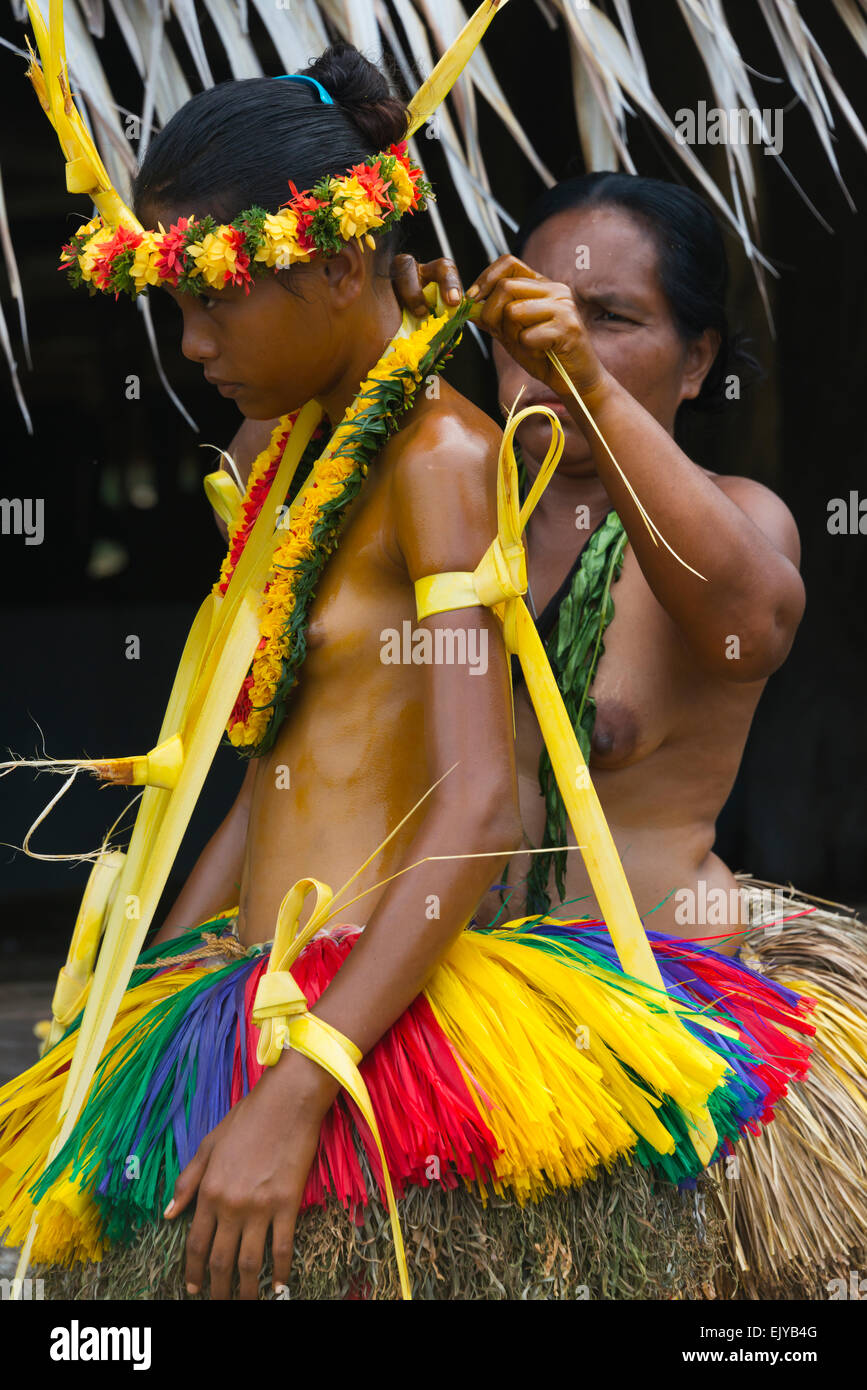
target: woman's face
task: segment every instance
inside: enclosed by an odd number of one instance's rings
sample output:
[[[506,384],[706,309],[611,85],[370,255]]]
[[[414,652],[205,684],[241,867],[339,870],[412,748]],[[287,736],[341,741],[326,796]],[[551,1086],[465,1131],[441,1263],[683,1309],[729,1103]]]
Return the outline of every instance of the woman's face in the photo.
[[[225,395],[235,399],[243,416],[253,419],[271,419],[298,408],[313,398],[326,393],[338,372],[348,327],[331,290],[343,267],[344,256],[292,267],[293,289],[288,291],[276,273],[257,278],[247,294],[242,286],[208,291],[208,297],[161,287],[177,302],[183,317],[181,351],[191,361],[201,365],[207,379]],[[169,227],[180,215],[176,209],[148,208],[145,225]]]
[[[606,370],[668,430],[673,431],[675,413],[682,400],[696,396],[715,353],[716,335],[710,332],[694,343],[684,343],[677,331],[659,280],[657,251],[651,233],[622,209],[601,206],[564,211],[551,217],[532,233],[522,253],[522,260],[547,278],[571,287],[593,349]],[[555,401],[550,392],[515,363],[499,344],[493,345],[501,406],[510,407],[522,385],[525,389],[520,405]],[[580,429],[565,412],[559,412],[567,438],[559,469],[581,475],[594,472],[593,457]],[[532,420],[519,429],[519,442],[532,458],[542,459],[550,441],[550,426]]]

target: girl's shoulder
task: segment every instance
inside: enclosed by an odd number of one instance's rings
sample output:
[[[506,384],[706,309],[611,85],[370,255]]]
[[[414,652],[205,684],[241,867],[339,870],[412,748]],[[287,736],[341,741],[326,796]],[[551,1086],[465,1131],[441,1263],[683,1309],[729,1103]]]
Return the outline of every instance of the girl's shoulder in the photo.
[[[489,417],[444,382],[438,380],[439,394],[421,395],[399,433],[389,442],[382,460],[389,478],[392,516],[396,540],[412,578],[447,570],[473,569],[497,532],[496,480],[501,431]]]
[[[429,467],[435,462],[438,471],[463,475],[472,474],[495,481],[497,460],[502,434],[497,424],[482,410],[440,378],[432,378],[421,391],[399,433],[393,437],[389,445],[390,461],[396,472],[406,476]]]

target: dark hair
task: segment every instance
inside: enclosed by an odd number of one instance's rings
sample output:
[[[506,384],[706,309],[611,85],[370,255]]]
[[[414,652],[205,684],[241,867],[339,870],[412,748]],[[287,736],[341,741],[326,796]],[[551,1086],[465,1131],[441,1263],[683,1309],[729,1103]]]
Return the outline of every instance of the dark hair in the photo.
[[[619,207],[642,221],[651,232],[657,249],[661,284],[678,332],[685,342],[696,339],[708,328],[718,331],[721,345],[696,398],[683,402],[682,408],[719,409],[727,403],[725,392],[726,378],[734,373],[747,382],[761,375],[761,369],[741,333],[731,334],[725,309],[728,289],[728,261],[721,231],[707,201],[686,187],[661,180],[607,171],[566,179],[546,191],[530,208],[517,234],[517,252],[519,256],[533,232],[555,214],[587,206]]]
[[[179,207],[184,215],[197,209],[227,223],[253,205],[274,212],[290,198],[289,179],[302,191],[311,187],[326,174],[336,175],[404,138],[408,122],[405,104],[391,94],[385,75],[348,43],[332,45],[303,74],[315,78],[334,99],[334,104],[324,104],[312,84],[278,80],[272,77],[226,81],[192,96],[173,116],[149,146],[133,184],[133,206],[139,213],[147,204]],[[398,226],[380,239],[379,249],[391,259],[397,239]]]

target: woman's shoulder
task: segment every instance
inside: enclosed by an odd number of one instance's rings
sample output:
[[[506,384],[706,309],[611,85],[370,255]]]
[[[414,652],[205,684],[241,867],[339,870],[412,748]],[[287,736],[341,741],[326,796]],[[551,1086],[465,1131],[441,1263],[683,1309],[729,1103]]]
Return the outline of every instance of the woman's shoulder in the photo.
[[[794,517],[786,503],[770,488],[756,480],[741,476],[710,473],[710,478],[731,501],[743,511],[780,553],[784,555],[796,566],[800,563],[800,537]]]

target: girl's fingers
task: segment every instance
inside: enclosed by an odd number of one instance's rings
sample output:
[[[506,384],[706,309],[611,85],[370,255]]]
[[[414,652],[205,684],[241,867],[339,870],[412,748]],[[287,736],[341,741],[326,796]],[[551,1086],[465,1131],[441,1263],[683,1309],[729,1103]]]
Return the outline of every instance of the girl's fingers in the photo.
[[[196,1194],[206,1167],[211,1147],[209,1135],[200,1145],[194,1157],[181,1172],[175,1184],[172,1197],[163,1214],[167,1219],[174,1219],[185,1209]]]
[[[423,293],[423,285],[420,272],[421,268],[411,255],[402,254],[395,257],[392,269],[392,283],[397,297],[401,305],[418,317],[423,317],[429,312]]]
[[[200,1292],[204,1284],[205,1269],[217,1224],[215,1210],[206,1201],[200,1201],[187,1236],[185,1251],[185,1282],[188,1293],[195,1294]]]
[[[457,304],[463,296],[463,289],[461,279],[455,263],[447,258],[441,257],[420,266],[419,271],[421,282],[425,284],[435,283],[439,288],[442,297],[445,302],[451,304]]]
[[[295,1218],[283,1217],[276,1217],[273,1223],[272,1240],[273,1272],[272,1279],[274,1293],[279,1296],[287,1288],[293,1253]]]
[[[259,1285],[259,1277],[262,1266],[269,1222],[260,1220],[251,1219],[243,1230],[238,1258],[238,1267],[240,1278],[240,1299],[247,1301],[258,1299]]]
[[[218,1221],[216,1233],[213,1239],[208,1266],[210,1274],[210,1296],[212,1300],[229,1300],[231,1296],[232,1277],[242,1231],[241,1219],[223,1216]]]
[[[504,279],[543,280],[544,277],[513,255],[504,255],[488,266],[466,292],[468,299],[486,299],[498,283]]]

